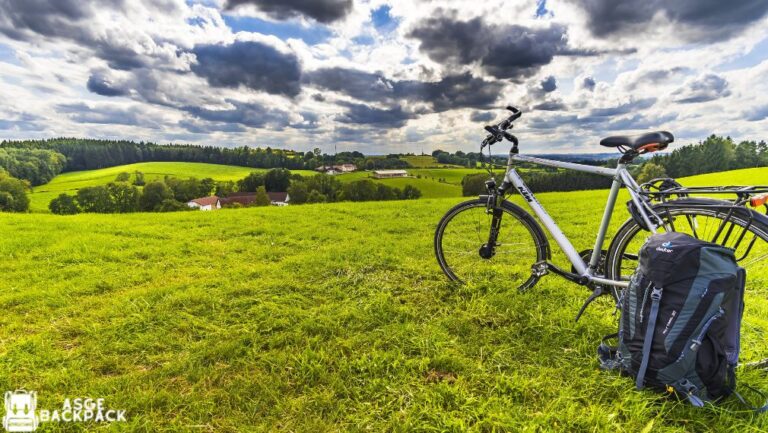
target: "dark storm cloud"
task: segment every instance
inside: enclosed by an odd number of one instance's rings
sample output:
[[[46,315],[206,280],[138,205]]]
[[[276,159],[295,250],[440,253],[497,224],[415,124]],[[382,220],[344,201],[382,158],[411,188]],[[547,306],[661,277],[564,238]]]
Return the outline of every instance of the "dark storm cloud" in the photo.
[[[83,103],[69,103],[55,105],[56,112],[66,114],[69,119],[78,123],[105,124],[115,124],[144,127],[156,129],[160,126],[156,121],[149,118],[144,114],[144,110],[133,107],[131,108],[126,108],[114,106],[96,106],[92,107]]]
[[[126,2],[122,0],[100,0],[92,1],[70,0],[0,0],[0,32],[13,39],[35,42],[39,38],[68,40],[75,43],[82,48],[91,49],[96,56],[106,61],[111,68],[126,70],[143,67],[153,62],[151,57],[136,52],[131,41],[126,39],[119,29],[99,29],[95,11],[103,9],[115,13],[123,13]],[[177,3],[170,1],[148,2],[145,6],[159,13],[173,13],[178,7]],[[168,62],[165,58],[159,66]]]
[[[264,91],[273,94],[281,94],[292,97],[297,95],[301,91],[300,84],[301,69],[296,55],[283,53],[275,48],[259,42],[251,41],[237,41],[229,45],[199,45],[192,49],[197,58],[197,62],[192,65],[192,72],[206,79],[211,86],[236,88],[242,85],[255,90]]]
[[[369,125],[379,127],[385,127],[398,128],[404,126],[408,119],[416,118],[415,114],[407,112],[400,106],[384,109],[376,108],[361,104],[343,103],[349,109],[343,114],[337,117],[336,120],[342,123]]]
[[[542,90],[547,93],[555,91],[557,89],[557,85],[556,80],[554,76],[548,76],[547,78],[542,81],[541,81],[540,85]]]
[[[496,101],[503,87],[502,83],[474,77],[469,73],[447,76],[438,81],[419,81],[411,80],[397,81],[388,79],[382,75],[346,68],[324,68],[306,74],[304,80],[306,84],[333,91],[339,92],[365,102],[377,102],[393,104],[399,101],[428,104],[433,112],[440,112],[456,108],[489,108]]]
[[[306,73],[303,79],[305,83],[319,87],[324,89],[343,93],[356,99],[364,101],[382,101],[394,97],[394,83],[381,75],[358,70],[339,67],[334,67],[330,68],[324,68]]]
[[[352,10],[353,4],[353,0],[227,0],[226,5],[226,9],[232,9],[241,5],[254,5],[260,10],[277,19],[286,19],[298,16],[304,16],[309,17],[323,23],[329,23],[343,18]]]
[[[561,101],[546,101],[534,106],[533,107],[534,110],[549,111],[562,111],[567,110],[567,106]]]
[[[126,89],[117,86],[102,75],[97,73],[95,74],[91,74],[87,82],[87,89],[92,92],[104,96],[109,96],[109,97],[126,95],[128,93]]]
[[[234,123],[255,128],[261,128],[268,127],[279,130],[289,125],[289,117],[288,113],[277,109],[269,108],[261,104],[244,102],[232,100],[226,100],[233,108],[218,110],[204,108],[196,106],[184,107],[184,110],[201,119],[213,122]]]
[[[435,62],[457,66],[479,63],[490,74],[497,78],[507,78],[518,79],[532,75],[545,65],[549,64],[556,55],[579,56],[588,56],[601,54],[595,51],[581,50],[568,47],[566,28],[560,25],[551,24],[547,27],[527,27],[519,25],[489,25],[480,17],[465,21],[460,20],[455,12],[438,11],[437,15],[424,20],[411,30],[408,36],[419,41],[421,50]]]
[[[635,34],[652,20],[655,14],[660,13],[677,25],[676,32],[686,39],[708,41],[725,39],[743,30],[746,25],[756,22],[768,13],[768,3],[764,0],[734,0],[725,2],[720,0],[678,0],[674,1],[660,0],[571,0],[587,12],[589,30],[597,37],[606,37],[616,34]]]
[[[470,116],[470,120],[473,122],[489,122],[495,118],[494,113],[489,111],[474,111]]]
[[[732,93],[728,88],[728,83],[725,79],[713,74],[709,74],[694,80],[688,82],[674,92],[673,95],[675,101],[681,103],[696,103],[705,102],[728,96]]]
[[[63,37],[78,40],[83,39],[87,34],[87,30],[82,27],[82,22],[93,15],[89,3],[78,0],[52,0],[48,1],[42,0],[0,0],[0,32],[11,38],[19,40],[29,40],[36,34],[51,37]]]
[[[591,91],[593,91],[596,85],[596,84],[595,80],[591,77],[586,77],[582,80],[581,86],[585,89]]]

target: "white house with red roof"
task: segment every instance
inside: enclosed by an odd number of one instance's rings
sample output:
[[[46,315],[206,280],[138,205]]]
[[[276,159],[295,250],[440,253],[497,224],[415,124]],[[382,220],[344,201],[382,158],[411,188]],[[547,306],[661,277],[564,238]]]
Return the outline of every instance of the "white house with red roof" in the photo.
[[[222,208],[221,207],[221,203],[220,198],[214,195],[212,196],[197,198],[189,201],[187,204],[190,208],[196,208],[203,211],[208,211]]]

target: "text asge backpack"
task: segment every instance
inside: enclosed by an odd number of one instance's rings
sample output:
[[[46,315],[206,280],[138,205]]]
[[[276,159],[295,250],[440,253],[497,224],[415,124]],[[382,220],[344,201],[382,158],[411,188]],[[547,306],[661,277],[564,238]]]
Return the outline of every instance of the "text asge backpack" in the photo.
[[[735,389],[735,369],[739,357],[740,329],[744,306],[745,271],[737,265],[733,250],[680,233],[653,234],[641,248],[638,267],[620,300],[621,314],[617,347],[611,347],[603,343],[598,350],[602,368],[617,369],[635,378],[638,390],[646,386],[677,393],[696,406],[730,395]]]

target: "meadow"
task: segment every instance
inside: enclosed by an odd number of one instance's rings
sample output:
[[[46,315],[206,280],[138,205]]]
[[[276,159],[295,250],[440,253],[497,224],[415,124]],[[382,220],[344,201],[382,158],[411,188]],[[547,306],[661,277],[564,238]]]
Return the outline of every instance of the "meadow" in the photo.
[[[432,237],[437,221],[446,210],[463,199],[457,197],[399,202],[346,203],[157,214],[94,215],[2,214],[0,256],[5,275],[0,284],[0,390],[23,388],[38,391],[40,408],[57,407],[66,396],[105,397],[108,406],[127,409],[128,424],[90,425],[94,430],[154,432],[331,431],[463,431],[759,432],[768,430],[768,419],[746,412],[732,400],[719,407],[697,409],[650,391],[635,392],[631,379],[598,370],[595,348],[602,336],[616,330],[610,302],[600,299],[577,324],[572,321],[588,291],[551,275],[527,292],[517,293],[503,280],[466,288],[448,283],[433,258]],[[607,191],[540,194],[539,198],[580,250],[590,247]],[[768,183],[768,169],[747,173],[735,172],[713,177],[739,183]],[[763,370],[738,370],[739,381],[768,391],[768,378]],[[747,352],[768,355],[764,336],[750,329]],[[765,279],[758,279],[751,295],[768,300]],[[617,206],[611,232],[627,217],[623,206]],[[80,427],[44,425],[41,431],[75,431]]]

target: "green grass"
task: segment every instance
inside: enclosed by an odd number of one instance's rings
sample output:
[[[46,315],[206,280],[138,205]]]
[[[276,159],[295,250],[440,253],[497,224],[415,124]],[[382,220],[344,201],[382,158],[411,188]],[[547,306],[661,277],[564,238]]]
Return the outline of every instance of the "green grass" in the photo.
[[[717,173],[712,173],[687,177],[678,180],[685,186],[701,186],[724,185],[768,185],[768,167],[743,169]]]
[[[399,202],[347,203],[162,214],[88,215],[2,214],[0,254],[4,275],[0,288],[0,390],[23,388],[39,391],[39,408],[57,408],[65,397],[89,396],[106,398],[107,405],[127,410],[129,424],[106,426],[101,430],[161,432],[322,431],[558,431],[654,432],[767,431],[768,419],[746,413],[730,400],[721,408],[695,409],[650,391],[635,392],[631,379],[598,370],[594,352],[599,339],[616,328],[607,299],[598,301],[577,324],[572,320],[588,291],[550,274],[524,294],[512,290],[510,282],[496,281],[475,287],[457,287],[445,281],[431,252],[433,230],[441,215],[462,198]],[[580,250],[590,247],[607,191],[540,194],[540,199]],[[739,381],[768,391],[766,374],[739,371]],[[768,352],[764,337],[744,337],[747,350]],[[620,205],[612,225],[612,232],[627,216]],[[747,290],[765,296],[765,283]]]
[[[144,173],[146,181],[161,179],[166,175],[184,178],[191,177],[204,178],[209,177],[219,181],[238,180],[255,171],[267,171],[263,169],[258,169],[247,167],[201,163],[171,162],[145,162],[93,170],[63,173],[47,184],[35,187],[30,195],[30,211],[35,212],[47,212],[50,201],[62,193],[75,194],[78,189],[91,186],[104,185],[115,181],[116,176],[122,172],[127,172],[133,175],[136,170]],[[315,173],[308,170],[299,170],[294,172],[304,175],[311,175]]]
[[[460,166],[448,164],[441,164],[437,162],[436,158],[430,155],[416,155],[412,156],[404,156],[399,159],[404,160],[409,163],[412,167],[417,168],[455,168]]]

